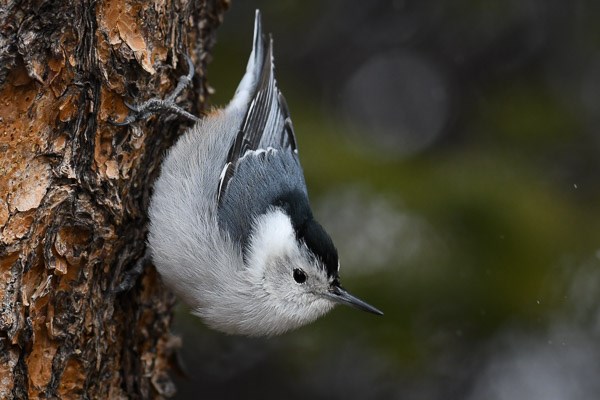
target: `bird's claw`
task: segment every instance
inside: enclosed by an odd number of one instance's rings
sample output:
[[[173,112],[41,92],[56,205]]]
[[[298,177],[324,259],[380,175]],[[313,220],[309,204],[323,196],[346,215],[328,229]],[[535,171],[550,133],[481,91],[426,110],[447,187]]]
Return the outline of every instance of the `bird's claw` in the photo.
[[[124,101],[125,106],[131,111],[136,112],[136,113],[139,112],[139,107],[137,106]]]
[[[159,112],[170,112],[196,122],[200,119],[186,111],[176,104],[175,100],[187,86],[191,83],[194,73],[194,67],[191,59],[186,53],[184,56],[186,60],[188,68],[188,73],[179,77],[177,85],[173,91],[163,99],[157,98],[150,99],[138,105],[128,103],[124,102],[125,106],[132,112],[123,121],[119,122],[112,119],[107,120],[109,123],[116,126],[125,126]]]

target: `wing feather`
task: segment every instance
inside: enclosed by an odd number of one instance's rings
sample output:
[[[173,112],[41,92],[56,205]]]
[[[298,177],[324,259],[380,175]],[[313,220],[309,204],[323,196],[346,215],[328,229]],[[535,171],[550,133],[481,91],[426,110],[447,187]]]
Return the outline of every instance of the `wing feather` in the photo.
[[[249,152],[271,148],[276,150],[287,151],[297,154],[296,139],[288,108],[285,99],[279,90],[277,86],[273,56],[273,42],[271,37],[267,38],[262,32],[260,14],[257,9],[255,22],[254,45],[248,64],[247,70],[229,107],[247,107],[246,113],[238,132],[229,150],[226,161],[226,173],[221,174],[217,198],[220,206],[230,180],[235,176],[239,161]]]

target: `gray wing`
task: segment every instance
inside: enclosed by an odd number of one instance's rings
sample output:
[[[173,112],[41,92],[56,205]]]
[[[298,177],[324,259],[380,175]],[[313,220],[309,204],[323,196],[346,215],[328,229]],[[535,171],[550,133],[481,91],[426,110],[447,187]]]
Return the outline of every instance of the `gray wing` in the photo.
[[[230,237],[237,243],[241,244],[243,252],[245,253],[252,227],[252,222],[257,216],[265,213],[270,207],[279,205],[291,197],[296,199],[303,204],[309,204],[302,169],[296,155],[290,151],[270,149],[266,151],[252,151],[240,160],[218,207],[218,216],[220,226],[229,233]]]
[[[238,166],[239,160],[252,151],[272,149],[290,151],[297,154],[296,141],[292,123],[285,99],[278,88],[275,76],[272,49],[272,39],[267,39],[262,33],[260,14],[257,9],[255,24],[254,42],[246,73],[242,80],[230,105],[236,107],[244,107],[246,111],[243,121],[227,155],[226,163],[221,174],[217,196],[217,202],[221,204],[223,196]]]
[[[246,110],[243,120],[229,150],[220,178],[217,196],[219,224],[229,233],[231,237],[245,247],[254,217],[263,213],[283,196],[300,198],[303,204],[308,202],[302,169],[298,158],[295,136],[287,105],[277,86],[275,78],[272,51],[272,40],[265,37],[262,33],[260,15],[257,10],[255,23],[254,44],[246,72],[229,107]]]

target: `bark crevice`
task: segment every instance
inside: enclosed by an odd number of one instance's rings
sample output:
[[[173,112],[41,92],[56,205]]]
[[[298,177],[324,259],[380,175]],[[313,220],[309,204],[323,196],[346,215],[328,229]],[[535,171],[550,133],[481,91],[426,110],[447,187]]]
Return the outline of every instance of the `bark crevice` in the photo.
[[[181,55],[188,54],[195,60],[196,74],[192,87],[183,93],[180,100],[196,114],[203,110],[207,94],[206,69],[217,28],[229,3],[225,0],[147,2],[114,0],[74,2],[58,0],[41,3],[32,1],[10,2],[0,5],[0,211],[0,399],[53,398],[162,398],[172,396],[175,389],[168,375],[170,359],[177,341],[169,334],[174,298],[162,285],[153,267],[147,269],[130,292],[115,293],[124,273],[145,251],[147,201],[163,155],[185,126],[172,119],[157,116],[129,127],[115,127],[108,120],[124,118],[128,111],[123,101],[135,103],[170,92],[185,68]]]

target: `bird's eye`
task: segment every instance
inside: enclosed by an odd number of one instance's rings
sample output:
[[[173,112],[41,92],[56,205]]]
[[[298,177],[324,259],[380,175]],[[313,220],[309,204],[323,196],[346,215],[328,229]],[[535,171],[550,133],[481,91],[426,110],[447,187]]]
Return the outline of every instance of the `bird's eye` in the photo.
[[[305,282],[307,278],[306,274],[303,270],[299,269],[294,269],[293,272],[293,277],[296,282],[301,284]]]

